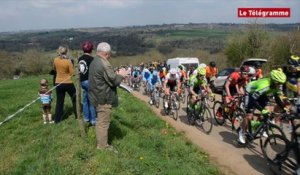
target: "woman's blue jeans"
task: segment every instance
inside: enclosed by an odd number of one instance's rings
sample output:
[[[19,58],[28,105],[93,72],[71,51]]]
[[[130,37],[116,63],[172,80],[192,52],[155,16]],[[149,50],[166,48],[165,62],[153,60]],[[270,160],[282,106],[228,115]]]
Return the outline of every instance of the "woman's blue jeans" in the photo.
[[[84,120],[85,122],[89,122],[93,125],[97,124],[96,123],[96,111],[95,107],[91,104],[90,103],[88,96],[88,91],[89,85],[88,80],[81,82],[81,86],[83,90],[83,108]]]

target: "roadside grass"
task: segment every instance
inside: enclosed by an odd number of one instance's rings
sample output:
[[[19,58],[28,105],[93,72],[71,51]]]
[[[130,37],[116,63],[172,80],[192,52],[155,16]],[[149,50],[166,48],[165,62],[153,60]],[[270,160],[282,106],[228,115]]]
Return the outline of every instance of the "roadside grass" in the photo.
[[[56,175],[65,174],[113,174],[173,174],[201,174],[206,175],[217,174],[221,174],[217,167],[210,163],[208,155],[203,152],[184,137],[183,133],[179,133],[155,115],[147,104],[137,99],[124,91],[119,90],[120,102],[119,107],[113,110],[111,125],[109,131],[109,142],[120,152],[117,154],[107,151],[96,150],[96,138],[94,128],[89,127],[86,138],[81,138],[78,122],[71,112],[71,103],[69,97],[66,96],[65,106],[66,114],[65,119],[59,124],[49,124],[43,125],[41,107],[39,101],[31,106],[11,120],[3,124],[0,128],[0,145],[1,149],[0,160],[0,174],[23,174],[21,175],[44,174]],[[5,117],[13,113],[26,104],[37,98],[38,83],[40,79],[46,77],[51,82],[50,76],[39,76],[33,77],[22,78],[18,80],[6,80],[0,81],[0,120],[3,121]],[[54,111],[55,105],[55,92],[51,110]]]

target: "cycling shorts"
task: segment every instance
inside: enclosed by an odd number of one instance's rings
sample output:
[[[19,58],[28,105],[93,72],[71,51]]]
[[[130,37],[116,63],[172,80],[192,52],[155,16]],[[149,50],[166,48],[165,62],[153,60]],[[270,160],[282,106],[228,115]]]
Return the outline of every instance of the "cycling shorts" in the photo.
[[[229,86],[229,90],[232,97],[233,96],[238,95],[238,94],[237,90],[235,86]],[[224,86],[223,93],[222,91],[223,97],[224,97],[228,95],[226,92],[225,88]]]
[[[252,96],[252,94],[247,94],[245,97],[245,109],[246,113],[253,113],[256,108],[255,104],[258,103],[261,107],[265,108],[263,107],[267,106],[267,105],[269,101],[269,97],[268,99],[267,95],[261,95],[258,99],[254,99]]]

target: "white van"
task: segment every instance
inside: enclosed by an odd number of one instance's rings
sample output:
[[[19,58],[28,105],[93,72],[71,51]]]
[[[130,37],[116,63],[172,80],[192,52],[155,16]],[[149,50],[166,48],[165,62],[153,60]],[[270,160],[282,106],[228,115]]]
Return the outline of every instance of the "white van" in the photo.
[[[173,68],[177,68],[179,65],[183,65],[186,69],[187,70],[191,67],[196,67],[194,68],[198,67],[199,63],[199,62],[198,58],[184,57],[179,57],[175,58],[172,58],[167,60],[167,65],[171,68],[169,69]]]

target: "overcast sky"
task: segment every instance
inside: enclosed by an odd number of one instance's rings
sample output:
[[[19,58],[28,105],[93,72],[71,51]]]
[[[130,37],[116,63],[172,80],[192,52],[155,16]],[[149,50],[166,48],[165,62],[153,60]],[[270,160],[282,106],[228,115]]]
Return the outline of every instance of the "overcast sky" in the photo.
[[[0,0],[0,32],[9,31],[13,31],[37,29],[47,29],[89,27],[111,27],[137,25],[155,24],[186,23],[215,23],[222,22],[247,23],[253,21],[253,19],[247,18],[237,18],[237,8],[252,7],[262,7],[291,8],[291,18],[278,18],[272,19],[270,18],[260,19],[261,23],[300,23],[300,0]]]

